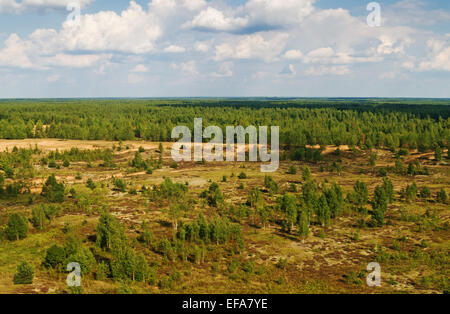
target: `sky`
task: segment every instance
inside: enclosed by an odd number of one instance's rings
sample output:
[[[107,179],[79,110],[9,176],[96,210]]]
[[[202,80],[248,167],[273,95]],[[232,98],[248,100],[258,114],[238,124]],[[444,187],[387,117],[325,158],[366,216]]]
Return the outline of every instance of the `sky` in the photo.
[[[373,25],[377,10],[368,10],[369,0],[97,0],[0,0],[0,98],[127,97],[413,97],[450,98],[450,1],[432,0],[392,0],[378,1],[380,25]]]

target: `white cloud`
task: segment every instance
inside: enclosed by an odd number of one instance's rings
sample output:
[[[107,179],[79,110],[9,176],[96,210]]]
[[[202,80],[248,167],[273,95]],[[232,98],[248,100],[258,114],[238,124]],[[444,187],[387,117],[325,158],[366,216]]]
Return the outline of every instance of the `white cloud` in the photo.
[[[42,58],[40,63],[49,66],[66,67],[77,68],[81,68],[90,67],[99,63],[99,62],[109,60],[112,56],[109,54],[103,54],[99,55],[95,54],[75,55],[65,54],[59,53],[52,57],[46,57]]]
[[[171,68],[175,70],[179,70],[184,74],[191,75],[195,75],[199,74],[198,70],[197,69],[196,62],[193,60],[191,60],[191,61],[178,64],[174,63],[171,64]]]
[[[86,14],[81,17],[81,25],[78,27],[71,27],[67,22],[63,24],[63,28],[58,35],[59,41],[63,44],[66,49],[73,50],[104,51],[116,51],[132,53],[147,53],[155,49],[155,41],[162,36],[161,26],[158,18],[151,13],[144,11],[140,5],[131,0],[129,7],[124,11],[120,15],[112,11],[104,11],[94,14]]]
[[[186,51],[187,50],[183,47],[175,45],[171,45],[167,47],[164,50],[164,52],[171,53],[182,53]]]
[[[427,40],[428,54],[426,59],[420,62],[418,69],[420,71],[429,71],[433,70],[440,71],[450,71],[450,46],[448,41],[433,39]]]
[[[208,7],[208,8],[200,12],[192,21],[185,24],[184,27],[188,27],[196,29],[212,31],[229,31],[231,32],[236,31],[248,25],[248,20],[245,18],[235,17],[225,17],[224,13],[221,11],[212,7]]]
[[[196,42],[194,45],[194,49],[199,52],[203,52],[204,53],[209,51],[210,49],[210,43],[208,42]]]
[[[232,59],[259,59],[268,62],[272,61],[277,58],[284,49],[289,36],[288,34],[282,33],[274,33],[272,34],[265,34],[265,38],[262,34],[255,34],[243,36],[238,38],[237,42],[232,40],[216,46],[215,49],[216,56],[215,57],[216,60]]]
[[[201,9],[207,5],[207,4],[205,0],[183,0],[183,4],[188,10],[192,11],[196,11]]]
[[[299,60],[303,58],[303,53],[299,50],[290,50],[286,52],[283,57],[286,59],[295,60],[295,59]]]
[[[273,30],[278,28],[297,24],[314,11],[313,4],[316,0],[249,0],[245,5],[234,8],[225,8],[221,10],[209,5],[184,26],[205,31],[238,32],[242,32],[248,29],[252,32],[259,30]]]
[[[346,66],[327,66],[322,65],[318,66],[314,66],[306,70],[305,74],[310,75],[316,76],[331,75],[336,75],[340,76],[349,74],[350,72],[349,68]]]
[[[24,0],[20,1],[12,0],[0,0],[0,13],[15,14],[20,14],[29,11],[39,11],[62,10],[66,10],[68,4],[74,2],[73,0]],[[95,0],[78,0],[75,2],[79,3],[81,8],[85,7],[92,3]]]
[[[316,1],[314,0],[251,0],[245,4],[245,11],[249,16],[251,23],[255,25],[266,25],[275,27],[277,26],[292,25],[300,22],[314,11],[313,3]]]
[[[135,73],[144,73],[149,71],[148,67],[142,64],[139,64],[135,66],[130,72]]]
[[[12,34],[5,40],[5,47],[0,50],[0,66],[12,67],[16,67],[26,69],[41,68],[31,62],[29,55],[30,47],[29,43],[22,41],[17,34]]]

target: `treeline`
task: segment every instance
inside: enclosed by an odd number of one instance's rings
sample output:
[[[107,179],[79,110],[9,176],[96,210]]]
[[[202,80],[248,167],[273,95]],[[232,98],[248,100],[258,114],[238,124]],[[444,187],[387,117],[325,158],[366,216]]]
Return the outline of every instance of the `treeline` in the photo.
[[[407,105],[396,102],[381,105],[362,103],[358,105],[356,100],[348,100],[346,107],[344,101],[318,100],[277,101],[183,100],[176,101],[126,100],[80,100],[63,102],[25,102],[11,101],[0,104],[0,138],[9,139],[38,138],[53,138],[91,140],[128,140],[171,141],[171,131],[175,126],[184,125],[193,128],[194,118],[203,118],[204,127],[214,125],[224,128],[230,125],[280,126],[280,141],[282,145],[301,147],[307,145],[338,145],[345,144],[363,147],[416,148],[423,150],[433,149],[437,146],[444,148],[449,144],[450,134],[449,109],[448,105],[416,104]],[[416,112],[418,107],[422,108],[420,114]]]

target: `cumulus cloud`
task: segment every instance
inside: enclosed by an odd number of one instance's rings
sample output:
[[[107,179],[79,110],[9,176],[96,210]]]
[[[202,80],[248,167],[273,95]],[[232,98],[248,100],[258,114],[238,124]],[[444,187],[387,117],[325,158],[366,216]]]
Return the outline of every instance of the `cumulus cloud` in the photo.
[[[230,40],[215,47],[215,52],[216,54],[215,59],[220,61],[226,59],[258,59],[267,62],[272,61],[280,55],[284,48],[288,39],[289,35],[284,33],[273,33],[271,34],[255,34],[243,36],[236,40]]]
[[[129,7],[120,14],[110,11],[104,11],[94,14],[86,14],[81,17],[81,22],[79,27],[72,27],[66,22],[58,36],[60,41],[67,49],[72,50],[105,51],[105,50],[135,53],[146,53],[155,50],[155,41],[162,36],[159,18],[153,14],[142,9],[142,7],[135,2],[131,0]]]
[[[175,45],[171,45],[167,47],[164,50],[164,52],[171,53],[182,53],[186,51],[187,50],[183,47]]]
[[[203,10],[184,26],[203,31],[242,33],[247,32],[251,33],[263,30],[273,30],[297,24],[314,11],[313,4],[316,0],[250,0],[243,5],[236,8],[229,8],[223,10],[210,6]]]
[[[449,41],[440,40],[436,39],[430,39],[427,43],[428,51],[428,55],[426,59],[420,62],[418,69],[421,71],[429,71],[433,70],[442,71],[450,71],[450,48]]]
[[[287,59],[295,60],[296,59],[301,60],[303,57],[303,53],[299,50],[290,50],[286,52],[283,57]]]
[[[19,14],[30,11],[39,11],[62,10],[66,10],[69,3],[73,3],[73,0],[24,0],[20,1],[12,0],[0,0],[0,13],[15,14]],[[93,0],[78,0],[75,2],[79,3],[81,8],[83,8],[95,1]]]
[[[24,69],[28,69],[39,68],[39,66],[35,65],[31,60],[29,56],[30,47],[29,43],[22,41],[17,34],[12,34],[5,40],[5,47],[0,50],[0,66],[12,67],[16,67]]]
[[[212,7],[208,7],[208,8],[200,12],[192,21],[185,24],[184,26],[200,30],[209,31],[227,31],[231,32],[240,30],[242,28],[247,26],[248,22],[247,18],[235,17],[226,17],[224,13],[221,11]]]

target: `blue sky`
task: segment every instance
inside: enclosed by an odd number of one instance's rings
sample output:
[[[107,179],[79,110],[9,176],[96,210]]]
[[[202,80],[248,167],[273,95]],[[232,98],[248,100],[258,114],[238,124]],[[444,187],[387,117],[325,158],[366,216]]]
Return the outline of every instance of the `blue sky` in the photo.
[[[140,0],[78,0],[80,10],[79,23],[66,22],[69,13],[66,6],[74,0],[0,0],[0,98],[87,97],[279,96],[288,97],[450,97],[450,2],[435,0],[395,0],[377,1],[381,8],[381,26],[371,28],[367,23],[369,1],[357,0]]]

